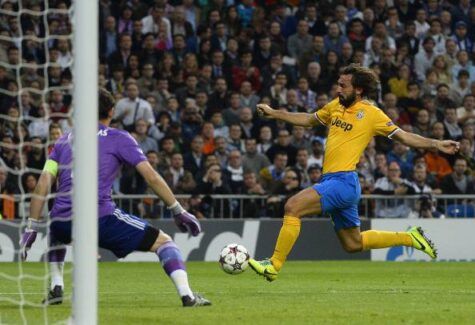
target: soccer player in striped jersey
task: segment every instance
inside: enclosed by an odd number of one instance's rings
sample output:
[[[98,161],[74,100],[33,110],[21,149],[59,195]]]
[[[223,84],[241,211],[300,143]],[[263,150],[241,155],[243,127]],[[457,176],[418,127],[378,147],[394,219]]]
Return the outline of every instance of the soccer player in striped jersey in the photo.
[[[101,89],[99,93],[99,116],[98,137],[99,153],[98,190],[98,216],[99,246],[113,252],[119,259],[134,251],[148,251],[156,253],[165,271],[175,285],[184,307],[210,305],[209,301],[203,297],[192,292],[189,285],[186,269],[180,251],[169,235],[155,228],[146,221],[117,208],[111,197],[112,185],[122,165],[133,165],[154,191],[164,202],[173,215],[176,223],[180,230],[196,237],[202,230],[195,216],[187,212],[179,203],[165,181],[151,166],[137,143],[128,132],[108,127],[114,113],[114,99],[110,93]],[[63,289],[63,267],[66,250],[64,245],[71,243],[71,227],[72,205],[71,194],[73,179],[71,172],[72,158],[72,133],[66,133],[56,143],[46,163],[35,191],[36,195],[32,198],[28,225],[21,239],[22,258],[26,259],[27,252],[33,243],[40,225],[41,212],[45,202],[45,198],[52,184],[58,179],[58,193],[51,211],[50,238],[50,249],[48,253],[51,277],[51,290],[43,303],[50,304],[62,303]]]
[[[360,232],[360,222],[358,212],[358,202],[360,198],[361,190],[357,174],[355,170],[360,157],[374,135],[385,136],[415,148],[441,151],[447,154],[455,154],[459,149],[459,143],[451,140],[440,141],[423,137],[400,129],[388,118],[384,112],[375,106],[369,99],[374,98],[378,88],[378,79],[371,70],[355,65],[350,65],[344,69],[339,78],[337,91],[338,97],[313,114],[303,113],[293,113],[282,110],[276,110],[265,104],[257,104],[257,110],[262,116],[306,127],[310,127],[321,124],[329,128],[323,164],[323,176],[319,183],[305,189],[290,198],[285,205],[283,222],[272,257],[261,261],[251,259],[249,263],[253,270],[270,281],[275,280],[294,244],[299,235],[302,216],[325,213],[331,217],[337,236],[346,252],[353,252],[401,245],[413,247],[424,252],[433,258],[436,258],[436,251],[433,244],[424,234],[420,227],[415,227],[406,232],[394,232],[371,230]]]

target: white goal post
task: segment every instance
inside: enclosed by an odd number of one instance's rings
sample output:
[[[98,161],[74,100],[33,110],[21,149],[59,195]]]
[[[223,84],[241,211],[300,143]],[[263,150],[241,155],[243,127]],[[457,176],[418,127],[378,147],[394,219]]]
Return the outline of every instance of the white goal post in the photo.
[[[73,69],[74,91],[73,102],[74,112],[73,151],[74,159],[73,180],[74,184],[73,199],[73,257],[74,261],[73,276],[73,324],[96,325],[98,312],[97,304],[98,298],[97,262],[98,242],[97,221],[98,207],[98,183],[97,179],[98,163],[97,129],[98,117],[98,8],[99,4],[97,0],[75,0],[73,8],[74,52],[74,65]]]

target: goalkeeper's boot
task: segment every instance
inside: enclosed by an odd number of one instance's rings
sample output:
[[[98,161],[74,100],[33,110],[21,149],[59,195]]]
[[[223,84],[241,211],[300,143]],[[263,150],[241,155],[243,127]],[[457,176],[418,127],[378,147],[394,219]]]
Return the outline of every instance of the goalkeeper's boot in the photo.
[[[208,306],[212,305],[210,301],[199,294],[195,293],[193,293],[194,297],[194,299],[189,296],[184,296],[182,297],[182,301],[183,307],[193,307]]]
[[[256,260],[251,258],[249,261],[250,266],[256,273],[265,277],[267,281],[271,282],[277,279],[278,273],[274,267],[270,259],[266,259],[259,261]]]
[[[413,227],[406,232],[411,236],[413,244],[413,247],[417,249],[422,251],[427,254],[433,259],[437,258],[437,249],[436,249],[434,244],[424,233],[424,232],[421,227]]]
[[[42,302],[42,304],[47,305],[55,305],[62,304],[63,300],[63,290],[61,286],[57,285],[53,288],[53,289],[49,291],[48,295]]]

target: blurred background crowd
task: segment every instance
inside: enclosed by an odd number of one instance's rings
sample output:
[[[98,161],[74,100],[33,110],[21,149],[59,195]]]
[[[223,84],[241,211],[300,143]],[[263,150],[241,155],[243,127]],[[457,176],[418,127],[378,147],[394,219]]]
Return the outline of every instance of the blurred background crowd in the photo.
[[[100,0],[99,43],[100,55],[99,84],[111,92],[117,100],[113,126],[129,131],[141,146],[151,164],[166,180],[175,193],[192,195],[191,204],[199,215],[206,216],[200,209],[212,194],[243,194],[266,195],[266,213],[277,216],[282,206],[281,196],[288,196],[319,180],[327,131],[324,127],[308,129],[279,122],[259,119],[256,114],[256,103],[262,103],[293,112],[315,112],[335,97],[335,83],[342,67],[354,62],[373,69],[382,81],[377,103],[402,129],[428,137],[459,140],[461,145],[460,155],[449,157],[435,152],[413,150],[402,144],[378,137],[368,146],[357,167],[364,194],[402,195],[419,194],[426,198],[418,205],[431,206],[432,216],[438,216],[430,194],[474,194],[475,150],[475,7],[470,0],[387,0],[321,0],[317,1],[235,0]],[[22,1],[0,0],[0,187],[2,194],[31,193],[54,140],[72,127],[72,27],[69,13],[70,0]],[[132,169],[124,169],[114,185],[115,194],[151,194],[143,179]],[[372,207],[371,217],[404,217],[411,213],[406,205],[396,200],[392,206]],[[2,199],[2,214],[12,217],[12,203]],[[250,204],[248,216],[260,216],[262,209]]]

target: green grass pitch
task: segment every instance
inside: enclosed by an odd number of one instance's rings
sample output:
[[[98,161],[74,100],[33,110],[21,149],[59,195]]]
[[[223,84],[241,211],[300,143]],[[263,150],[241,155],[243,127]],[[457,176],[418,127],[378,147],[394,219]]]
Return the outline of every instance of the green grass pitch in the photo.
[[[189,309],[182,308],[173,286],[162,270],[159,263],[100,263],[99,308],[99,324],[327,324],[374,324],[378,323],[417,324],[475,324],[475,263],[416,262],[410,263],[372,262],[287,262],[277,281],[270,283],[257,276],[249,269],[241,275],[228,275],[220,270],[217,263],[189,262],[188,267],[192,288],[213,301],[212,307]],[[45,324],[45,312],[49,324],[60,323],[67,319],[71,311],[71,265],[67,265],[68,273],[66,287],[68,298],[63,305],[44,308],[24,306],[24,314],[28,324]],[[0,280],[0,324],[23,324],[18,307],[4,298],[19,299],[17,283],[2,276]],[[38,303],[43,296],[42,291],[43,281],[25,278],[22,283],[26,301]],[[41,263],[25,263],[24,274],[43,275],[45,266]],[[14,276],[18,274],[18,265],[13,263],[0,263],[0,274]]]

